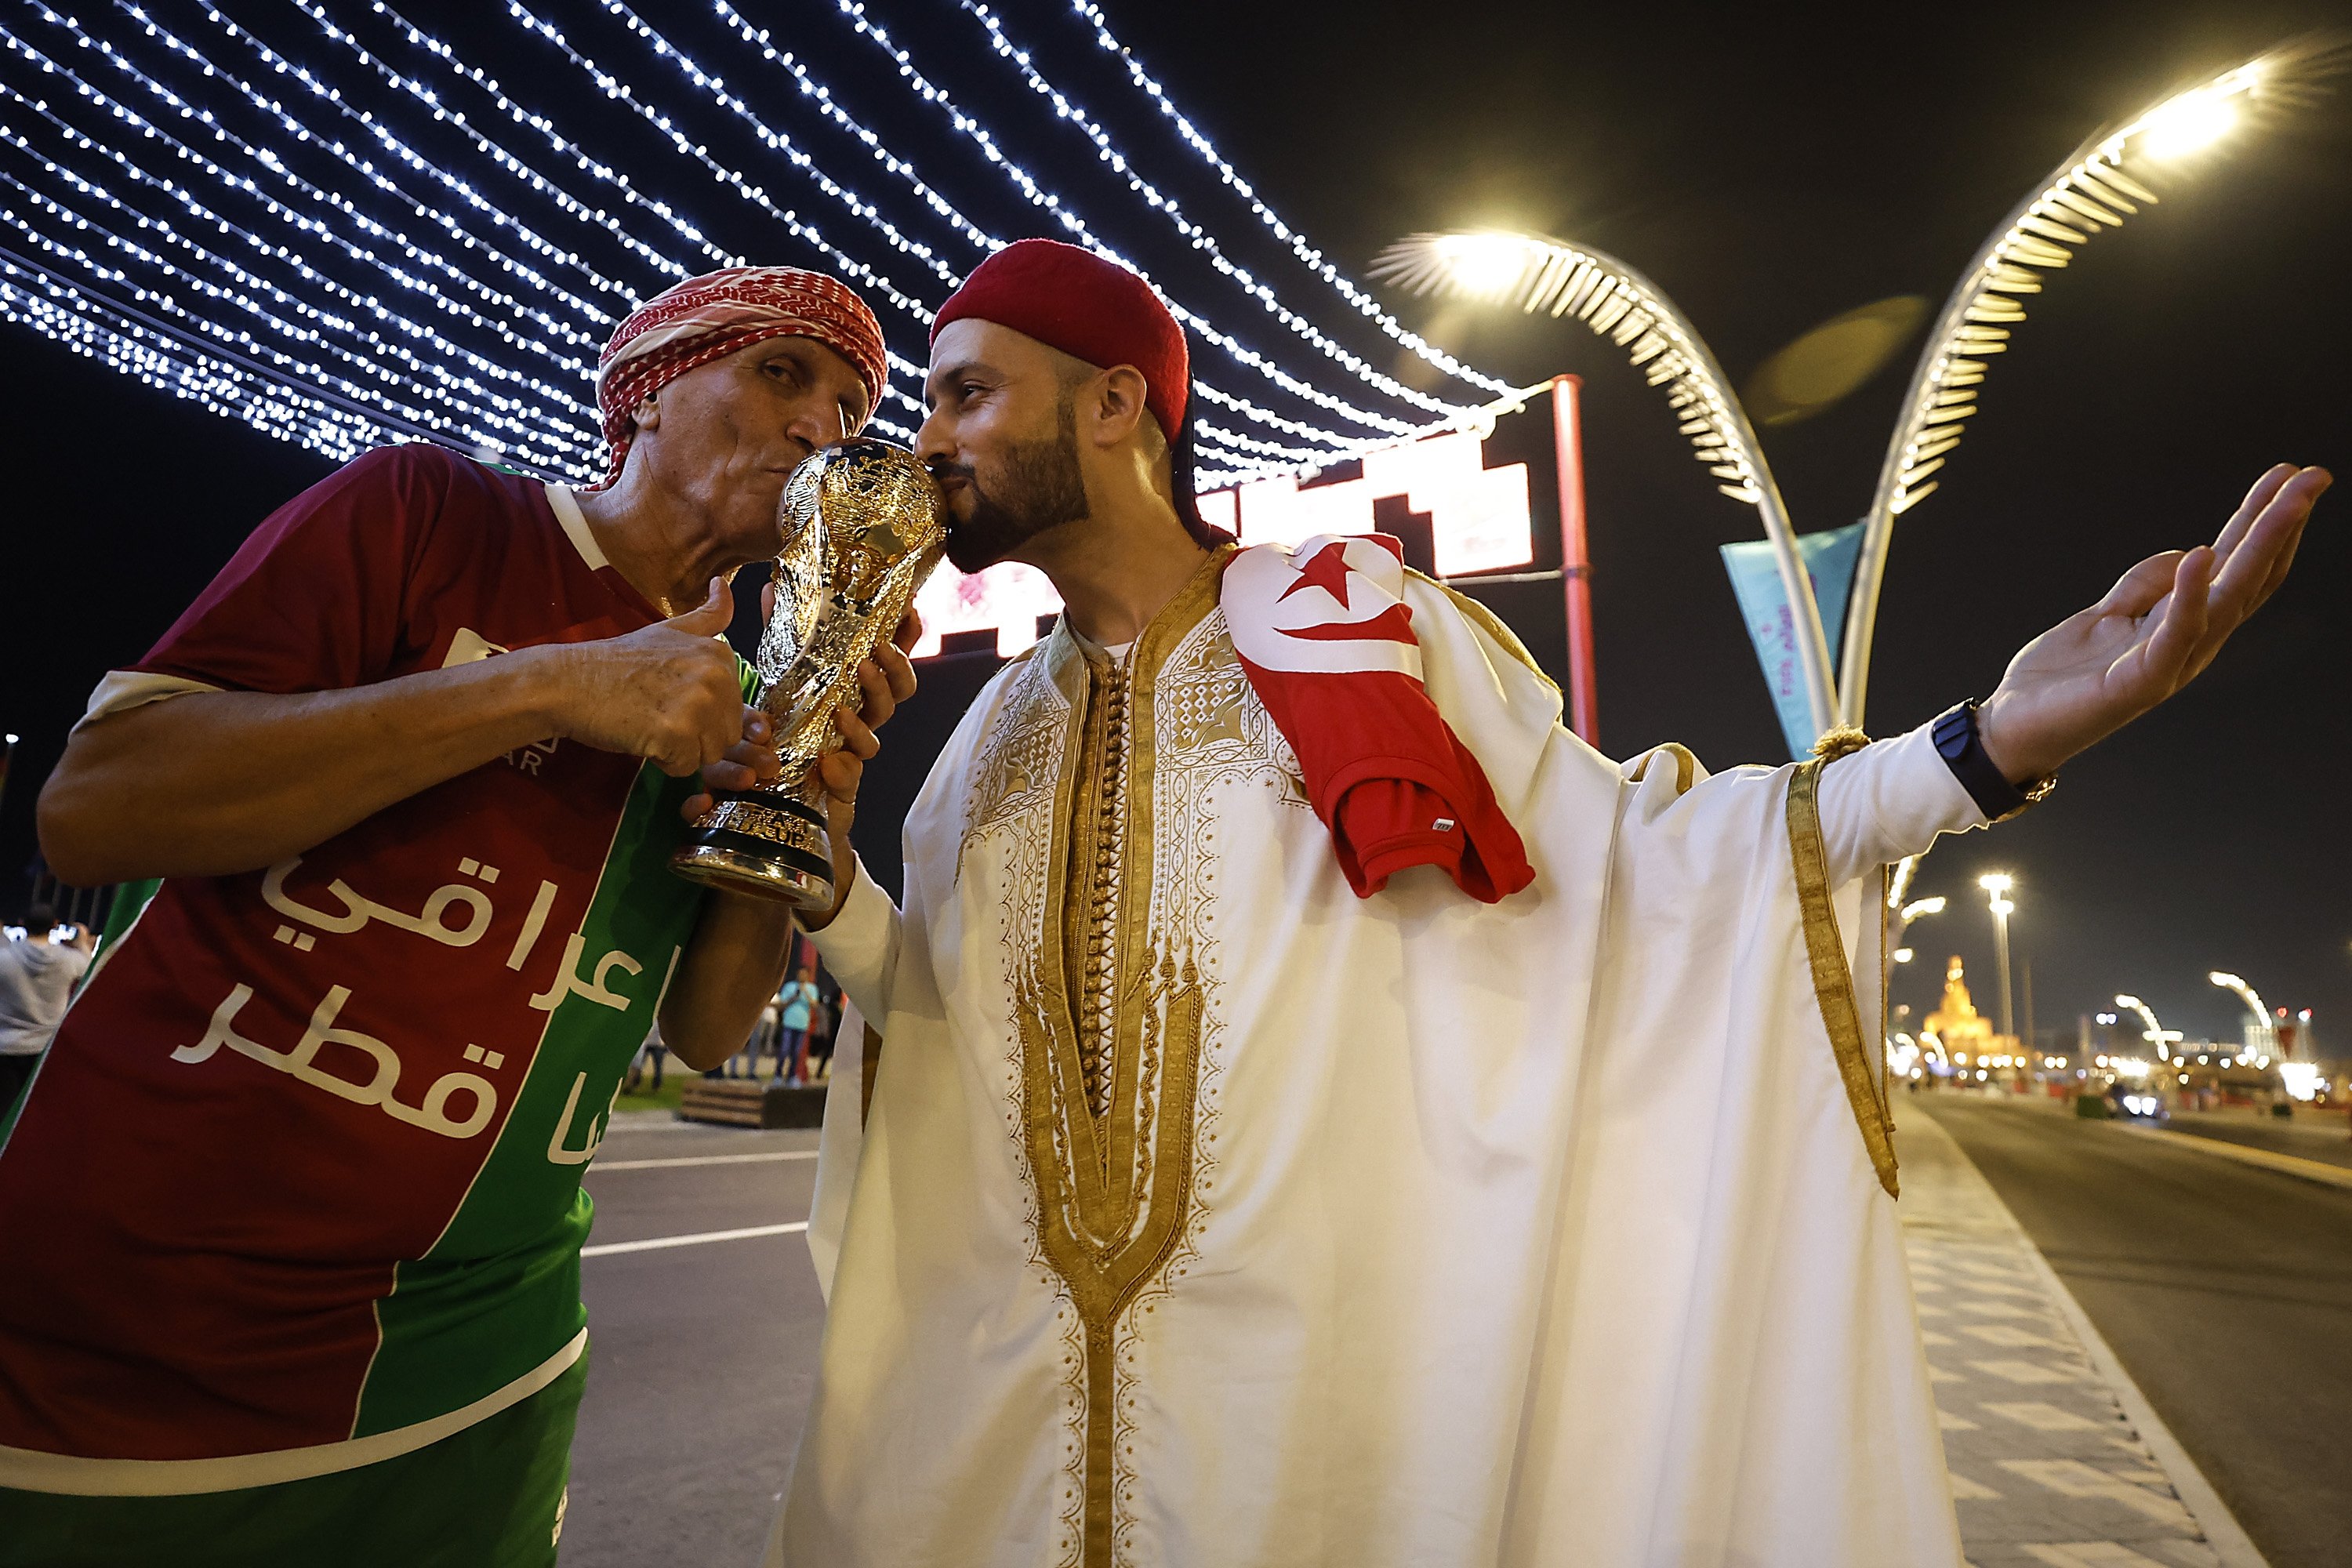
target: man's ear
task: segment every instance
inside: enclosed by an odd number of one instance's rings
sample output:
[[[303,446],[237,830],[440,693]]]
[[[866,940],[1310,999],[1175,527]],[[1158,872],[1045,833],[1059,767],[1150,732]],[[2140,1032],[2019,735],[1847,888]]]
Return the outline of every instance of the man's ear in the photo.
[[[635,404],[631,411],[631,416],[637,433],[641,435],[658,428],[660,411],[656,394],[649,394]]]
[[[1118,365],[1101,372],[1087,396],[1093,444],[1106,447],[1116,446],[1134,434],[1146,412],[1149,385],[1141,373],[1130,365]]]

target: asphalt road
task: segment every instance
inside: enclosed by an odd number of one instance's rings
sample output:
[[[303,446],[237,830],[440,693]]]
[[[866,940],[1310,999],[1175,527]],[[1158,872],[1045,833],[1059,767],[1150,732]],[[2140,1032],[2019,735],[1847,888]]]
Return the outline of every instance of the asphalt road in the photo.
[[[2348,1136],[2347,1113],[2337,1109],[2321,1111],[2303,1106],[2290,1121],[2242,1110],[2173,1113],[2168,1131],[2352,1168],[2352,1136]]]
[[[2315,1184],[2195,1149],[2183,1134],[2149,1132],[2074,1120],[2043,1106],[1931,1094],[1915,1101],[1950,1132],[2005,1201],[2273,1568],[2337,1568],[2352,1560],[2352,1191]]]
[[[790,1233],[604,1254],[599,1247],[805,1221],[814,1184],[815,1131],[732,1131],[652,1119],[623,1118],[600,1150],[585,1181],[598,1209],[582,1270],[591,1332],[591,1367],[573,1450],[569,1505],[559,1559],[563,1568],[754,1568],[772,1521],[809,1397],[822,1322],[822,1303],[803,1234]]]

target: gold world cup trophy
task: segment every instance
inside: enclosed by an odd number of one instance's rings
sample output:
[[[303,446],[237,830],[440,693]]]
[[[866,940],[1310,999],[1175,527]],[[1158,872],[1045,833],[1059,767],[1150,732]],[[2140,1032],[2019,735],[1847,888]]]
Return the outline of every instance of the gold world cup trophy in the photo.
[[[863,703],[856,669],[895,630],[942,552],[948,524],[937,483],[910,450],[878,439],[857,437],[827,446],[799,465],[786,481],[779,511],[784,546],[776,562],[774,605],[757,652],[758,704],[772,720],[782,777],[772,787],[721,792],[673,857],[673,868],[689,879],[811,910],[829,909],[836,894],[819,760],[842,743],[834,718],[835,707]]]

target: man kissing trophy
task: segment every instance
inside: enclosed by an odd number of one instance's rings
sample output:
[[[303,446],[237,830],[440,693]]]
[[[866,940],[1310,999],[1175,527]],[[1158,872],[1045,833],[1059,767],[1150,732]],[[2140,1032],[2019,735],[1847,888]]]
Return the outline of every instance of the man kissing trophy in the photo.
[[[858,667],[897,626],[942,552],[946,531],[940,488],[912,452],[883,440],[858,437],[826,447],[802,462],[787,481],[779,505],[784,546],[777,558],[772,608],[754,661],[761,685],[754,701],[772,721],[782,775],[772,784],[719,793],[672,858],[676,870],[691,879],[816,910],[831,910],[836,894],[818,760],[842,743],[833,712],[856,697]]]

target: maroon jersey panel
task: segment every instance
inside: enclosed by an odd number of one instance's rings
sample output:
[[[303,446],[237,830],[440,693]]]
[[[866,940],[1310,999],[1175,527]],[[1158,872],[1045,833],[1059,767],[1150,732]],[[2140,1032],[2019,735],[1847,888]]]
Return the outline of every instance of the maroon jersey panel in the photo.
[[[581,931],[641,763],[565,741],[532,744],[425,791],[264,872],[168,881],[69,1012],[0,1161],[0,1445],[107,1458],[175,1458],[271,1450],[346,1438],[379,1337],[374,1303],[393,1290],[396,1263],[424,1257],[448,1225],[506,1125],[558,1001],[568,934]],[[232,689],[283,693],[369,685],[498,648],[606,637],[650,624],[657,615],[610,568],[592,569],[558,523],[541,486],[429,447],[407,445],[358,459],[270,517],[139,668]]]

